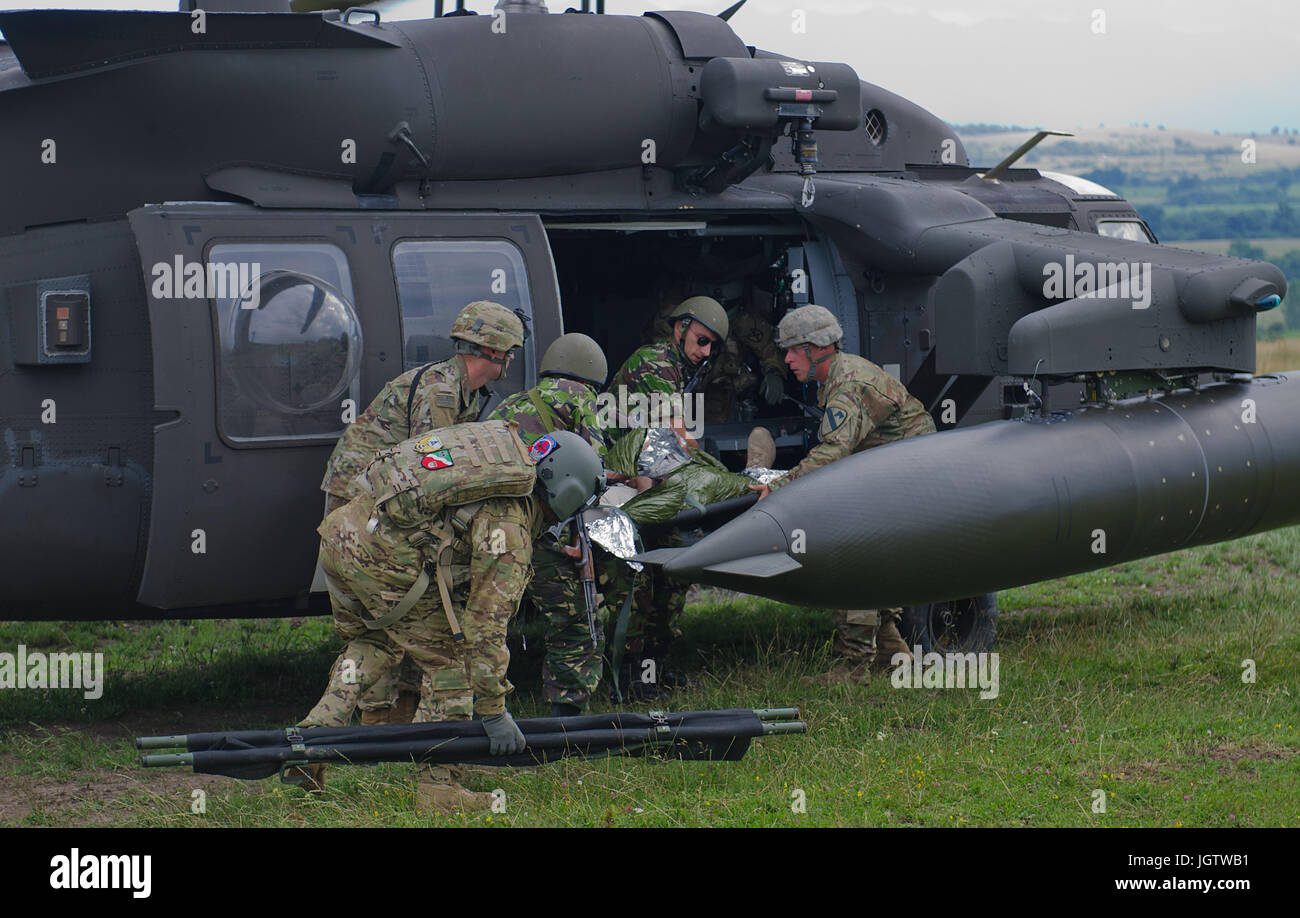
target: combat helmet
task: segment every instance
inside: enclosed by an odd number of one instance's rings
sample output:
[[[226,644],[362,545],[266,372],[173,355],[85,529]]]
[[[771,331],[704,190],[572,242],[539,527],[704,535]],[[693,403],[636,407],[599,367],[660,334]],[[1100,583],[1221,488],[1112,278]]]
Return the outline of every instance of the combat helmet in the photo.
[[[536,463],[536,474],[546,502],[559,520],[566,520],[579,511],[604,490],[605,472],[601,460],[593,448],[579,435],[569,431],[557,430],[535,441],[529,448],[530,455]]]
[[[605,384],[607,377],[607,361],[602,349],[593,339],[583,333],[568,333],[555,340],[547,349],[540,364],[540,377],[555,376],[567,377],[587,382],[599,387]]]
[[[726,311],[718,301],[709,296],[694,296],[685,300],[674,309],[671,318],[673,322],[689,317],[703,325],[716,335],[720,341],[725,341],[729,332],[729,321]]]
[[[834,345],[837,351],[844,332],[835,316],[826,308],[810,304],[792,310],[784,316],[778,325],[775,342],[779,348],[785,349],[802,346],[809,361],[809,368],[803,382],[808,382],[815,376],[817,366],[833,357],[834,351],[815,359],[811,352],[811,346],[822,346]]]
[[[519,315],[498,303],[480,300],[472,302],[462,309],[454,321],[449,334],[451,338],[457,341],[457,352],[473,354],[503,366],[510,361],[512,349],[522,348],[524,341],[524,327]],[[482,348],[487,348],[508,352],[504,358],[491,358]]]
[[[790,311],[780,322],[777,329],[776,343],[779,348],[786,349],[799,345],[827,346],[840,342],[843,336],[843,331],[838,321],[830,311],[817,305],[809,304]]]

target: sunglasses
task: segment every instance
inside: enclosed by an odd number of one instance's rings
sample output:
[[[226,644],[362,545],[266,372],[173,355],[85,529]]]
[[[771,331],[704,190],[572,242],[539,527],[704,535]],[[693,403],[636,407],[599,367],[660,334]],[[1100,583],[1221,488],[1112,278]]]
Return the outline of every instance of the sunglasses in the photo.
[[[718,344],[717,339],[709,336],[699,335],[697,338],[697,345],[700,347],[712,346]]]

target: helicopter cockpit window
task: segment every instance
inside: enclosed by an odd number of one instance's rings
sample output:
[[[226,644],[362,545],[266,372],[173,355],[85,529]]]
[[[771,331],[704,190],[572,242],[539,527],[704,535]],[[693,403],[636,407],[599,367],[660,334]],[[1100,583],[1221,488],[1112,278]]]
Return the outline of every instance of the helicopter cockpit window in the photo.
[[[215,298],[219,345],[220,380],[218,398],[220,431],[230,441],[253,441],[334,438],[342,434],[346,400],[357,401],[362,344],[361,326],[352,304],[352,284],[345,255],[332,245],[300,243],[215,244],[208,253],[208,266],[225,270],[239,281],[228,285],[229,295]]]
[[[532,308],[522,252],[512,243],[504,240],[409,240],[397,243],[392,254],[403,324],[405,369],[448,358],[456,351],[448,333],[456,316],[469,302],[487,299],[523,313],[531,322]],[[512,362],[505,380],[492,386],[500,392],[511,392],[526,388],[535,365],[533,340],[529,332],[521,357]]]
[[[1147,243],[1152,243],[1156,241],[1147,229],[1144,223],[1138,220],[1100,220],[1098,224],[1098,234],[1103,236]]]

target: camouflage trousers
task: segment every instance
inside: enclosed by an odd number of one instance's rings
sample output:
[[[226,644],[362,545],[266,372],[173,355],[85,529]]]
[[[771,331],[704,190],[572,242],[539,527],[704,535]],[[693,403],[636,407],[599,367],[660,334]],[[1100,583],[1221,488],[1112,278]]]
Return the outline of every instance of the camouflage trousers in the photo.
[[[393,661],[385,671],[380,672],[375,684],[359,698],[358,705],[364,712],[395,707],[400,691],[419,692],[421,676],[419,670],[395,642],[384,631],[371,631],[365,627],[359,615],[343,607],[331,598],[332,614],[336,633],[348,643],[338,659],[358,659],[363,649],[354,645],[358,642],[372,645],[374,650],[366,655],[371,661],[371,666],[379,666],[382,659],[389,658]],[[325,516],[347,503],[342,497],[327,493]]]
[[[513,687],[503,678],[505,692],[496,696],[475,698],[469,664],[505,671],[510,657],[504,641],[509,616],[483,618],[467,615],[463,597],[453,594],[453,608],[466,638],[463,643],[455,642],[435,584],[431,584],[424,597],[404,616],[383,632],[391,644],[364,639],[352,640],[333,666],[329,683],[320,700],[299,726],[347,726],[362,697],[396,668],[397,661],[391,647],[407,654],[423,675],[420,685],[421,700],[413,722],[470,719],[476,711],[486,717],[505,711],[504,697]],[[395,595],[385,587],[369,582],[362,572],[353,572],[336,580],[369,609],[383,611],[396,599]]]
[[[878,633],[883,624],[892,622],[896,626],[902,614],[902,608],[890,608],[878,610],[839,610],[835,611],[836,629],[833,650],[836,657],[851,664],[872,660],[879,653],[894,653],[900,650],[907,651],[905,646],[895,646],[899,641],[878,641]]]
[[[687,586],[669,579],[658,565],[648,565],[638,574],[625,564],[608,557],[608,562],[602,567],[601,584],[611,614],[616,617],[629,591],[633,596],[624,649],[624,660],[637,662],[644,657],[662,654],[679,634],[673,623],[685,608]],[[666,547],[681,547],[683,543],[679,532],[674,529],[659,537],[646,540],[645,551]]]
[[[364,655],[377,675],[373,685],[358,698],[358,706],[364,711],[387,709],[396,705],[399,691],[420,692],[421,671],[395,640],[385,632],[367,629],[359,615],[344,608],[331,598],[335,632],[349,642],[338,659],[359,659]]]
[[[542,677],[545,698],[551,703],[565,703],[584,708],[601,680],[605,642],[602,605],[598,594],[595,620],[597,639],[592,641],[582,585],[571,558],[557,548],[536,545],[532,557],[534,572],[526,593],[546,622],[545,637],[546,649]]]

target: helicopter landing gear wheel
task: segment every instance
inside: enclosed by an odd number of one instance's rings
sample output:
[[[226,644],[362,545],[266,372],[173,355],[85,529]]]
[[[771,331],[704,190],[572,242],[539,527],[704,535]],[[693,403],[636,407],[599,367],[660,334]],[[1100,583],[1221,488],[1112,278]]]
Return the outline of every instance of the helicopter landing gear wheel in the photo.
[[[990,652],[994,645],[998,613],[995,594],[991,593],[974,597],[905,608],[899,632],[910,645],[920,645],[925,653],[947,653]]]

